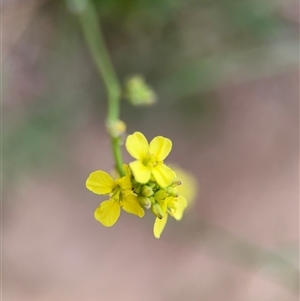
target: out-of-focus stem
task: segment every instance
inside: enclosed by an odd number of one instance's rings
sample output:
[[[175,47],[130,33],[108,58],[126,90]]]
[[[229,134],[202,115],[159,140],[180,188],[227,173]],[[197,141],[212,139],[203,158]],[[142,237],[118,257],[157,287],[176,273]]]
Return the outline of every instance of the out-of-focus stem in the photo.
[[[106,90],[108,98],[108,107],[106,123],[108,129],[112,128],[119,120],[120,103],[121,87],[112,64],[110,58],[100,27],[98,15],[90,0],[71,0],[71,4],[74,6],[74,10],[77,15],[80,22],[83,34],[86,41],[95,64],[103,80]],[[125,175],[123,168],[123,163],[120,145],[120,136],[115,136],[110,133],[111,137],[111,141],[114,158],[117,170],[121,176]]]

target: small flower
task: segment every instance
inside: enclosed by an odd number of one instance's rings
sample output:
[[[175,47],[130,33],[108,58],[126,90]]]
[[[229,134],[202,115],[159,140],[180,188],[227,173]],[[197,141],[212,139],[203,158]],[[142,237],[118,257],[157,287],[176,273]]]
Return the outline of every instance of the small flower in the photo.
[[[126,148],[130,155],[137,160],[129,164],[131,170],[136,181],[143,184],[149,182],[152,176],[159,186],[163,187],[167,187],[174,179],[176,175],[174,171],[164,164],[163,161],[168,155],[172,148],[172,142],[168,139],[161,136],[157,136],[151,141],[149,145],[147,140],[143,134],[139,132],[135,132],[134,134],[128,136],[126,142]]]
[[[160,238],[161,234],[163,231],[167,222],[168,216],[169,215],[173,216],[178,221],[182,219],[183,213],[187,205],[186,199],[182,196],[180,195],[177,197],[168,197],[162,201],[158,201],[158,202],[161,207],[163,213],[163,217],[161,218],[157,217],[155,221],[153,230],[154,234],[154,235],[157,239]]]
[[[115,180],[107,173],[103,171],[99,170],[91,173],[86,182],[86,187],[95,194],[104,195],[108,194],[110,196],[109,200],[103,201],[95,211],[94,214],[95,219],[100,222],[106,227],[110,227],[115,224],[118,219],[120,215],[121,208],[125,211],[129,213],[134,214],[140,217],[144,217],[144,209],[140,206],[136,196],[132,191],[132,185],[130,179],[131,178],[130,171],[127,165],[125,163],[123,167],[126,173],[125,176]]]

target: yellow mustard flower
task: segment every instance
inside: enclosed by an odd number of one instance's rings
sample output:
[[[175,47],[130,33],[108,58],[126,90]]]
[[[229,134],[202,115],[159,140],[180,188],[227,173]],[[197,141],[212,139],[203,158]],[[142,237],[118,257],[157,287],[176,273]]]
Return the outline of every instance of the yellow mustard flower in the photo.
[[[118,219],[120,215],[121,208],[125,211],[129,213],[134,214],[140,217],[144,217],[144,209],[140,206],[136,196],[132,191],[132,185],[130,179],[131,175],[128,166],[124,165],[124,169],[127,174],[119,179],[114,179],[107,173],[103,171],[99,170],[91,173],[86,182],[86,187],[95,194],[104,195],[108,194],[110,196],[109,200],[103,201],[95,211],[94,214],[95,219],[107,227],[113,226]]]
[[[178,221],[182,219],[183,213],[187,205],[187,201],[186,200],[183,196],[179,195],[178,197],[168,197],[164,200],[158,202],[161,206],[163,214],[163,216],[161,219],[157,217],[155,221],[153,230],[154,234],[154,235],[157,239],[160,238],[161,234],[163,231],[167,222],[168,216],[169,215],[173,216]]]
[[[126,148],[130,155],[137,160],[129,164],[131,170],[133,174],[136,181],[143,184],[149,182],[152,176],[157,183],[162,187],[166,187],[171,184],[174,179],[176,175],[174,171],[164,164],[163,161],[168,155],[172,148],[172,144],[171,140],[160,136],[155,137],[149,144],[147,140],[143,134],[139,132],[135,132],[134,134],[128,136],[126,142]]]

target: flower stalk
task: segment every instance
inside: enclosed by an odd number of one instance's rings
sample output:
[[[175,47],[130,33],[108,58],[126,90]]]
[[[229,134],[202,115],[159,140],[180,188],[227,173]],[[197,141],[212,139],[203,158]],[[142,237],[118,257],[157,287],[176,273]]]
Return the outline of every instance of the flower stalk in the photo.
[[[114,69],[103,37],[99,22],[99,17],[90,0],[72,0],[72,3],[75,8],[76,13],[80,22],[82,31],[87,44],[98,71],[103,79],[108,99],[108,103],[106,125],[111,138],[111,142],[114,158],[116,168],[120,176],[124,176],[122,154],[120,146],[120,135],[113,135],[109,129],[114,128],[119,121],[120,107],[121,86]]]

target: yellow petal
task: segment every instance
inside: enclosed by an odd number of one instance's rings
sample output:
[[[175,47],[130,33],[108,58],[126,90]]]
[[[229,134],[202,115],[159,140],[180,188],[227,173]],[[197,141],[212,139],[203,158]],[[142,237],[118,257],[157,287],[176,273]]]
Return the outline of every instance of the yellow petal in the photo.
[[[153,155],[157,162],[161,162],[162,161],[167,157],[170,152],[172,148],[172,142],[170,139],[162,137],[163,136],[157,136],[150,142],[149,152]]]
[[[178,220],[178,221],[182,219],[183,214],[184,210],[187,206],[187,202],[185,198],[183,196],[179,196],[177,199],[176,207],[176,211],[173,213],[173,217],[177,220]]]
[[[156,218],[154,225],[153,232],[154,232],[154,236],[158,239],[160,238],[161,234],[163,231],[167,222],[168,217],[168,213],[167,215],[166,213],[162,219]]]
[[[127,164],[123,164],[123,168],[127,176],[129,174],[130,176],[130,169],[128,165]]]
[[[124,190],[131,190],[132,186],[130,176],[129,172],[128,174],[125,174],[127,175],[121,178],[116,180],[117,184]]]
[[[126,175],[123,177],[119,179],[116,179],[116,183],[124,190],[130,190],[132,189],[131,176],[130,169],[128,165],[127,164],[123,164],[123,168],[125,172]]]
[[[89,176],[86,182],[86,187],[91,191],[96,194],[104,195],[105,194],[109,194],[113,189],[115,185],[114,179],[107,173],[103,171],[99,170],[98,171],[92,172]]]
[[[143,184],[143,183],[147,183],[150,179],[151,175],[151,168],[148,167],[144,165],[139,161],[134,161],[129,164],[130,167],[136,181]]]
[[[107,200],[102,202],[99,207],[95,210],[94,215],[95,219],[104,225],[104,226],[109,227],[113,226],[118,219],[120,215],[120,207],[119,203],[115,200],[111,199],[113,200]]]
[[[158,202],[160,205],[165,216],[166,213],[167,215],[168,200],[169,199],[173,197],[168,197],[164,200],[159,200]]]
[[[134,134],[128,136],[125,145],[127,150],[132,157],[138,160],[142,160],[147,156],[149,148],[148,142],[144,135],[143,134],[139,132],[135,132]]]
[[[134,194],[128,194],[123,201],[123,207],[122,205],[123,210],[129,213],[134,214],[140,217],[140,218],[144,216],[145,213],[144,212],[143,208],[140,206],[136,197]]]
[[[163,163],[159,163],[152,169],[152,173],[154,177],[156,182],[162,187],[166,187],[171,184],[171,182],[175,179],[176,175],[174,171],[164,164]]]

